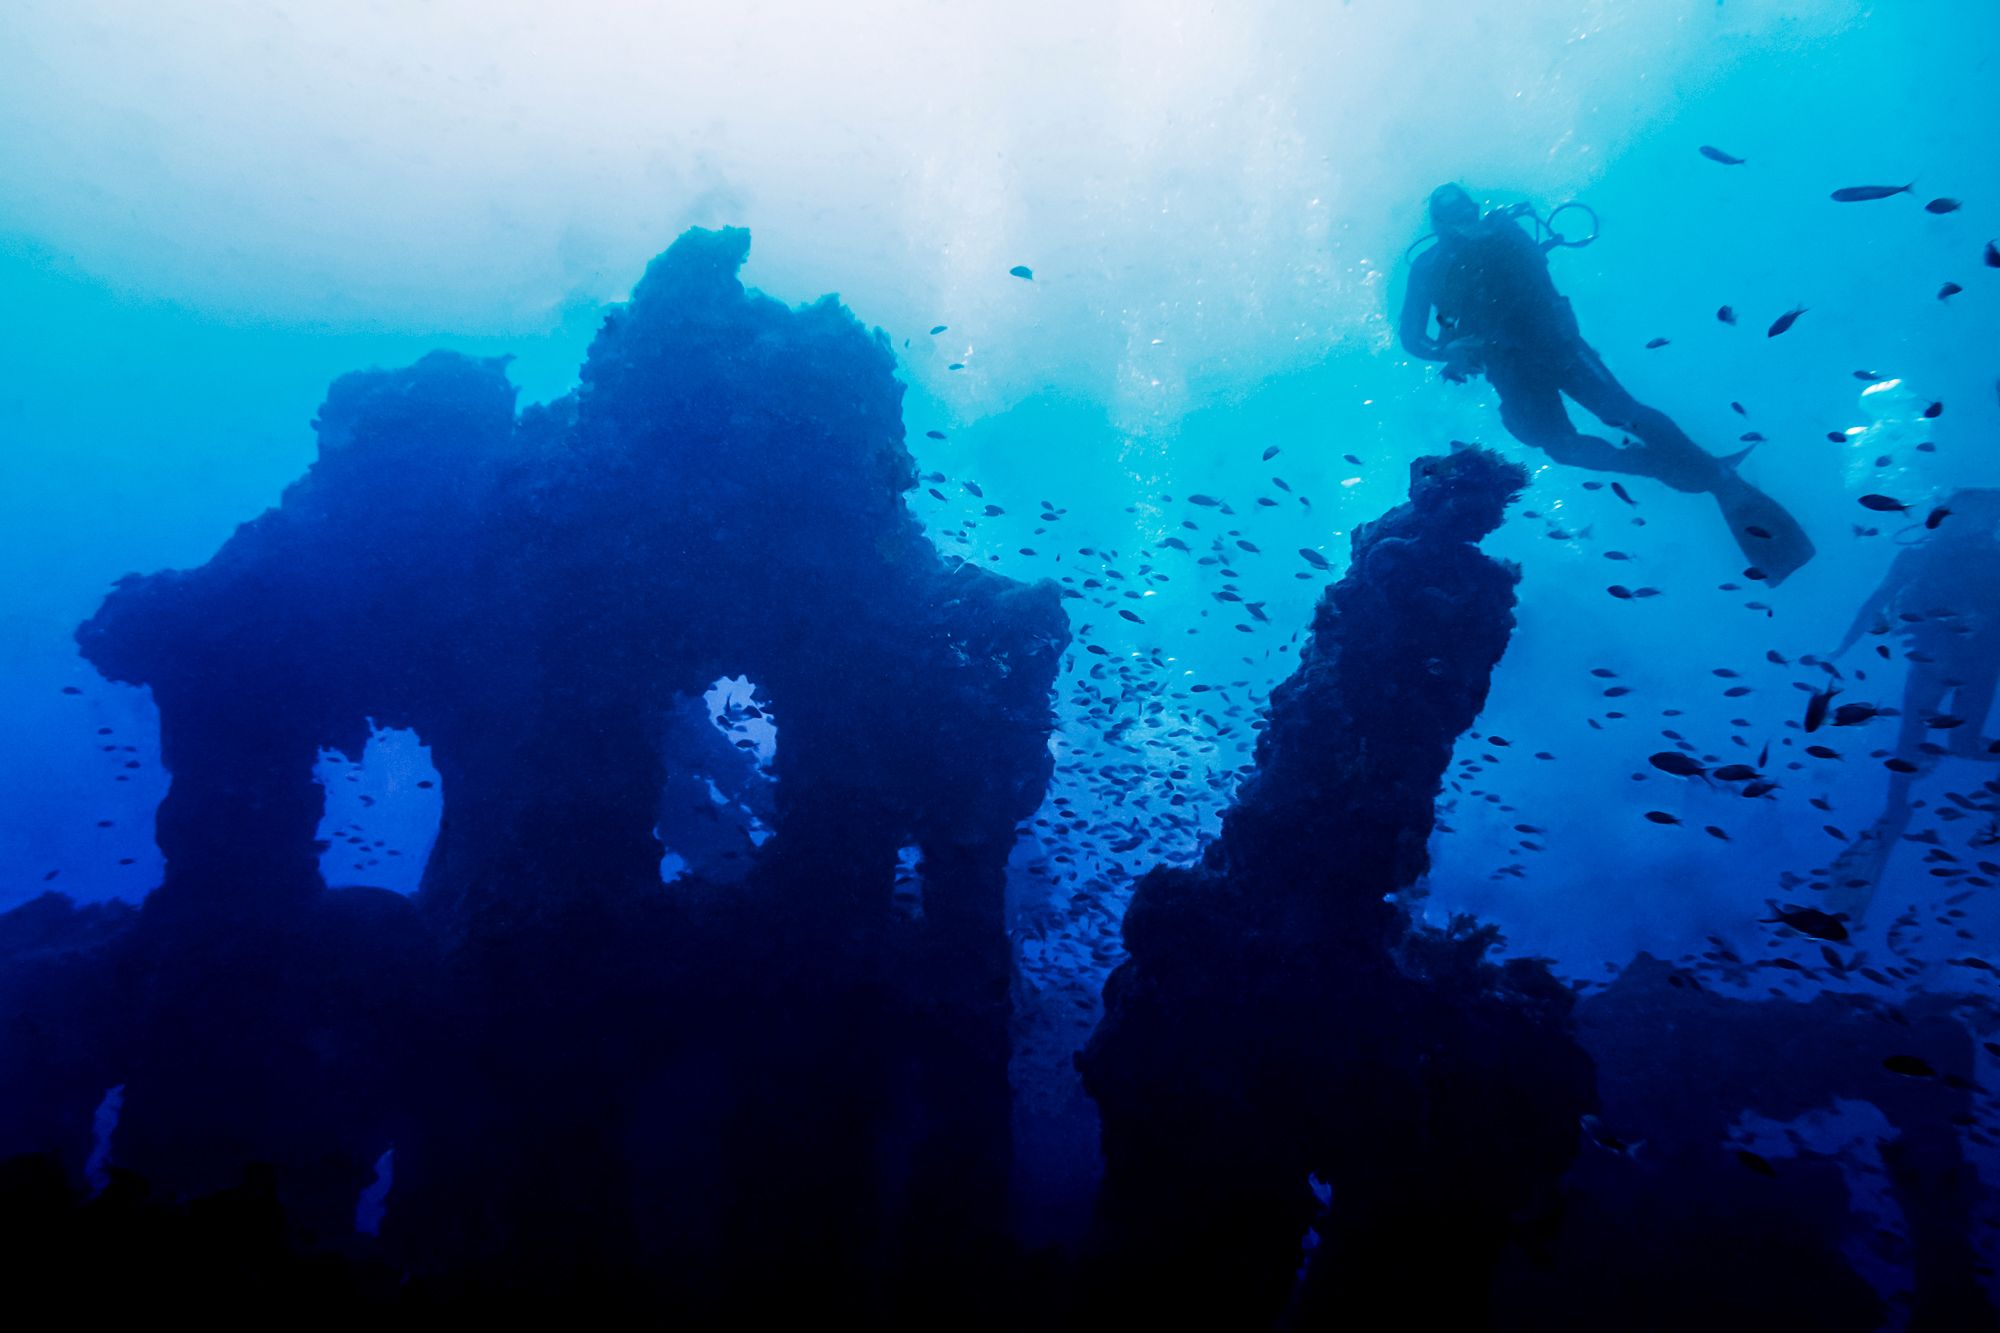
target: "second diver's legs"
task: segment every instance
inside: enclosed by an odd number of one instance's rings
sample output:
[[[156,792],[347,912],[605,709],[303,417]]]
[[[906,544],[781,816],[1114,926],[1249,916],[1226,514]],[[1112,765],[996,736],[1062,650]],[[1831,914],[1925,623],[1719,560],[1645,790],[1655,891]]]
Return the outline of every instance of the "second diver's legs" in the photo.
[[[1679,491],[1713,493],[1742,553],[1772,586],[1776,586],[1813,556],[1814,547],[1796,520],[1779,504],[1736,474],[1732,466],[1702,449],[1665,414],[1640,402],[1621,386],[1592,348],[1579,341],[1561,377],[1560,389],[1604,422],[1631,431],[1642,447],[1618,451],[1632,456],[1618,469],[1652,477]]]
[[[1986,730],[1996,694],[2000,687],[2000,645],[1990,641],[1996,636],[1985,634],[1969,640],[1953,658],[1960,671],[1951,702],[1951,712],[1963,720],[1961,726],[1950,731],[1949,751],[1954,757],[1989,762],[2000,761],[2000,753],[1991,748],[1997,744]]]
[[[1881,815],[1838,859],[1829,878],[1830,906],[1859,922],[1882,878],[1895,844],[1902,840],[1912,819],[1911,792],[1915,780],[1934,770],[1941,757],[1984,762],[2000,762],[1985,736],[1985,728],[2000,681],[2000,653],[1986,635],[1956,644],[1921,637],[1916,644],[1934,661],[1910,660],[1895,753],[1911,758],[1920,767],[1917,773],[1892,772]],[[1936,734],[1927,721],[1944,710],[1949,695],[1951,714],[1963,719],[1962,727],[1951,729],[1944,757],[1922,748]]]
[[[1915,774],[1893,773],[1881,815],[1842,851],[1828,873],[1825,907],[1830,911],[1846,915],[1851,925],[1860,925],[1886,872],[1891,855],[1907,831],[1913,815],[1910,796]]]
[[[1936,765],[1936,757],[1924,753],[1920,748],[1927,737],[1926,719],[1937,713],[1950,687],[1942,670],[1934,663],[1912,660],[1906,677],[1895,754],[1911,757],[1918,772],[1892,772],[1881,813],[1838,857],[1828,877],[1828,909],[1847,913],[1853,923],[1861,922],[1883,877],[1896,844],[1902,840],[1912,819],[1911,792],[1916,778],[1930,772]]]

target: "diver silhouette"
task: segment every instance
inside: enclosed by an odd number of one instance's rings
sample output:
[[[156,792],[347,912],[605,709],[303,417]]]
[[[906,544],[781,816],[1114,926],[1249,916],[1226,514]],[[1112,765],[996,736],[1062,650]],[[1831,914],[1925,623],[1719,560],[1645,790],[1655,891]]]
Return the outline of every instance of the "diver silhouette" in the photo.
[[[1560,239],[1540,244],[1516,223],[1526,205],[1485,214],[1460,186],[1447,183],[1429,196],[1429,214],[1438,243],[1413,263],[1400,322],[1400,341],[1413,356],[1444,363],[1443,377],[1455,383],[1482,372],[1499,395],[1501,421],[1513,436],[1561,463],[1593,470],[1652,478],[1682,492],[1713,494],[1743,554],[1772,586],[1781,582],[1809,560],[1815,550],[1800,525],[1775,501],[1737,475],[1734,467],[1748,451],[1724,458],[1708,454],[1663,413],[1632,398],[1581,335],[1570,302],[1557,291],[1548,272],[1547,250]],[[1577,430],[1562,402],[1565,394],[1605,423],[1637,438],[1622,445]],[[1429,331],[1435,310],[1438,334]]]
[[[1892,770],[1884,808],[1870,829],[1847,848],[1832,870],[1829,896],[1834,906],[1859,922],[1912,818],[1911,791],[1917,779],[1928,774],[1942,757],[2000,763],[2000,745],[1984,734],[2000,678],[2000,488],[1964,488],[1955,492],[1940,506],[1950,512],[1935,531],[1900,553],[1879,587],[1860,608],[1832,658],[1838,658],[1868,633],[1900,632],[1906,640],[1908,662],[1896,754],[1914,765],[1914,771]],[[1999,825],[1980,836],[2000,836]]]

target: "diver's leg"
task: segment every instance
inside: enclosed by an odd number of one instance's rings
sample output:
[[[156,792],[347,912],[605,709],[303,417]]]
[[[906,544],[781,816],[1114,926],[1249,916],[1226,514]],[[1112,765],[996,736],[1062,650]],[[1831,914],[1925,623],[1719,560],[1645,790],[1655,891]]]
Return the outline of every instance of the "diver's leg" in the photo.
[[[1861,922],[1884,875],[1896,844],[1901,841],[1912,819],[1911,793],[1915,779],[1934,768],[1935,760],[1918,749],[1926,730],[1923,719],[1935,713],[1947,690],[1942,673],[1933,665],[1912,661],[1905,686],[1896,753],[1916,757],[1917,773],[1892,772],[1881,815],[1837,858],[1829,878],[1828,909],[1845,912],[1853,923]]]
[[[1825,905],[1827,910],[1846,915],[1851,926],[1861,924],[1881,883],[1896,845],[1901,841],[1912,819],[1910,796],[1913,774],[1892,774],[1882,812],[1868,829],[1860,833],[1840,854],[1829,871]]]
[[[1693,493],[1711,491],[1728,471],[1724,464],[1695,443],[1666,414],[1639,402],[1618,382],[1592,348],[1579,341],[1561,382],[1561,389],[1600,420],[1634,435],[1643,447],[1627,451],[1630,465],[1623,469],[1656,479],[1676,490]]]
[[[2000,678],[2000,646],[1975,638],[1962,645],[1962,651],[1955,655],[1955,665],[1970,668],[1960,673],[1961,682],[1954,691],[1951,712],[1963,720],[1962,725],[1952,731],[1948,748],[1954,757],[1987,762],[2000,762],[2000,753],[1995,750],[1997,743],[1986,730]]]
[[[1502,425],[1518,440],[1541,450],[1558,463],[1592,470],[1649,475],[1632,464],[1632,451],[1624,450],[1604,439],[1580,433],[1566,412],[1557,383],[1543,377],[1488,370],[1488,378],[1499,395]]]
[[[1679,491],[1713,493],[1736,542],[1757,575],[1775,587],[1810,559],[1815,549],[1800,525],[1781,505],[1737,475],[1730,464],[1707,453],[1663,413],[1638,402],[1616,380],[1593,349],[1579,340],[1562,382],[1562,389],[1603,421],[1631,430],[1643,447],[1626,450],[1630,470],[1654,478]]]

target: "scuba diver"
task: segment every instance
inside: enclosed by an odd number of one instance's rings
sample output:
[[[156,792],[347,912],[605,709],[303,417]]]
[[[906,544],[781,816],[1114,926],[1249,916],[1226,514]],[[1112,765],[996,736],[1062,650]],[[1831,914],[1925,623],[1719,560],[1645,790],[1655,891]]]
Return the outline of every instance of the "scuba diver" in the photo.
[[[1581,335],[1570,302],[1555,289],[1548,272],[1547,251],[1557,245],[1585,244],[1556,237],[1539,244],[1515,220],[1533,211],[1525,204],[1483,215],[1465,189],[1448,183],[1430,194],[1429,213],[1438,244],[1420,255],[1412,266],[1400,322],[1400,341],[1413,356],[1444,363],[1443,377],[1455,383],[1482,372],[1499,396],[1501,422],[1513,436],[1559,462],[1592,470],[1650,477],[1680,491],[1713,494],[1739,546],[1756,570],[1774,587],[1807,562],[1815,550],[1799,524],[1775,501],[1739,477],[1734,468],[1749,451],[1723,458],[1706,453],[1662,412],[1640,403],[1624,389]],[[1637,437],[1619,444],[1578,431],[1564,407],[1566,394],[1606,424]],[[1437,315],[1438,335],[1429,332],[1433,310]]]
[[[1908,666],[1895,754],[1914,766],[1914,771],[1892,770],[1884,809],[1871,828],[1844,851],[1829,877],[1831,904],[1859,922],[1913,816],[1910,793],[1916,779],[1932,770],[1941,757],[2000,763],[2000,744],[1984,734],[2000,678],[2000,489],[1966,487],[1941,503],[1948,514],[1924,540],[1901,551],[1881,585],[1862,606],[1831,659],[1843,655],[1865,634],[1899,632],[1906,638]]]

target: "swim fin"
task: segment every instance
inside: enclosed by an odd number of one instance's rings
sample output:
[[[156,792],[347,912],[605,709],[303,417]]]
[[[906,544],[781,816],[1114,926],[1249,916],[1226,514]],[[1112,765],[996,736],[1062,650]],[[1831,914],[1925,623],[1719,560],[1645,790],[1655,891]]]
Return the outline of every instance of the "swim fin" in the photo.
[[[1734,538],[1750,565],[1762,572],[1765,583],[1775,588],[1812,558],[1816,550],[1798,522],[1777,502],[1730,470],[1711,488]]]

